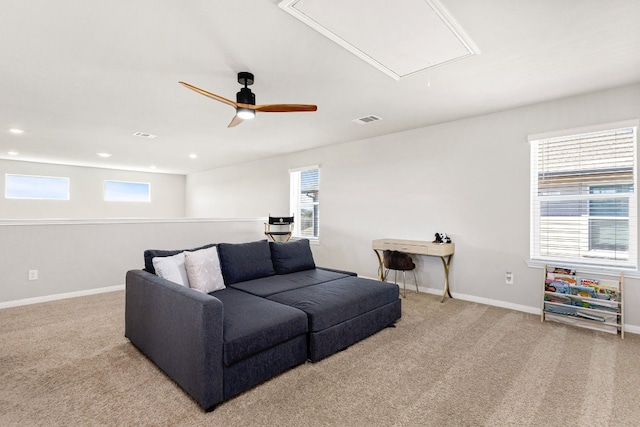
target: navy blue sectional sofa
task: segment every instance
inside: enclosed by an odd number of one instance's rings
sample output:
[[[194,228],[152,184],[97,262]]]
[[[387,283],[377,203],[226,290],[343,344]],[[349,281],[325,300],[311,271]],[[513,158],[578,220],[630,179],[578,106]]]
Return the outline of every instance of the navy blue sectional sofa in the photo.
[[[225,288],[207,294],[172,282],[156,275],[152,260],[156,257],[173,256],[183,251],[145,250],[145,269],[128,271],[126,278],[125,335],[132,343],[190,395],[206,410],[211,410],[218,404],[284,371],[307,361],[316,362],[357,342],[394,323],[401,315],[398,285],[356,277],[355,273],[316,267],[307,239],[280,243],[263,241],[249,243],[208,245],[202,248],[216,246]]]

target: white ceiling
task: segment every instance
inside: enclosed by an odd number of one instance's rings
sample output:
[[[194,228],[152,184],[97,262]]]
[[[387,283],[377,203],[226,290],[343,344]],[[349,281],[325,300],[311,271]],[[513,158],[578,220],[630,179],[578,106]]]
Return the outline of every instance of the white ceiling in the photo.
[[[2,0],[0,19],[0,158],[147,171],[186,173],[410,129],[548,100],[640,82],[640,0],[440,0],[483,53],[396,81],[280,9],[277,0],[138,0],[134,1],[62,0]],[[257,103],[291,103],[318,104],[317,113],[258,113],[256,118],[232,129],[226,128],[234,113],[232,107],[197,94],[177,84],[181,80],[233,100],[240,87],[235,77],[238,70],[254,72]],[[352,18],[354,28],[368,21],[377,1],[366,1],[361,14]],[[372,114],[384,118],[367,125],[358,125],[351,120]],[[155,134],[158,138],[148,139],[132,136],[135,131]],[[9,128],[25,129],[25,134],[13,135]],[[109,152],[113,156],[103,160],[96,152]]]
[[[403,77],[472,55],[481,53],[477,47],[455,20],[437,0],[395,0],[391,1],[339,0],[287,0],[279,3],[280,7],[378,69],[397,80]],[[367,19],[360,19],[357,25],[353,25],[353,16],[361,16],[363,9],[367,10]]]

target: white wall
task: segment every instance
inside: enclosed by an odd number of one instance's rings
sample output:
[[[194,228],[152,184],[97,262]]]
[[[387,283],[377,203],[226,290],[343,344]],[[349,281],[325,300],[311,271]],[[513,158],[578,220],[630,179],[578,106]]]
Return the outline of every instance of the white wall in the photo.
[[[221,168],[208,172],[192,174],[186,177],[186,217],[235,217],[256,216],[267,217],[271,212],[274,216],[285,215],[289,210],[289,170],[291,162],[284,156],[257,162]]]
[[[264,238],[263,227],[264,218],[256,219],[224,220],[120,220],[88,221],[80,220],[50,221],[0,221],[0,307],[10,305],[18,301],[118,286],[125,284],[125,275],[128,270],[144,268],[143,251],[147,249],[179,249],[190,248],[216,242],[245,242]],[[38,270],[38,280],[28,281],[28,270]]]
[[[185,176],[179,175],[136,172],[108,169],[94,168],[5,160],[0,159],[0,219],[51,218],[168,218],[183,217],[185,212],[184,196],[185,188]],[[4,195],[5,174],[16,174],[65,177],[70,178],[70,201],[5,199]],[[151,202],[104,202],[103,197],[104,180],[143,182],[150,182],[151,194]]]
[[[169,249],[189,248],[213,242],[241,242],[263,238],[263,218],[232,220],[185,220],[185,175],[160,174],[0,160],[0,187],[4,193],[5,173],[70,177],[70,201],[16,200],[0,197],[0,307],[23,302],[39,301],[53,296],[75,294],[124,285],[126,270],[143,267],[143,251],[150,248]],[[151,183],[151,203],[104,202],[103,198],[104,179]],[[38,280],[28,281],[28,270],[38,270]]]
[[[432,240],[436,231],[448,232],[457,246],[451,269],[452,293],[532,312],[540,308],[542,271],[525,266],[529,255],[529,145],[526,138],[530,134],[618,121],[640,117],[640,84],[626,87],[559,100],[399,133],[322,148],[187,176],[186,215],[196,217],[265,216],[269,213],[288,212],[288,169],[313,164],[321,165],[320,191],[320,245],[313,247],[316,264],[353,270],[364,276],[376,277],[377,263],[370,241],[381,237]],[[417,263],[422,287],[441,288],[443,277],[440,259],[420,256]],[[640,326],[640,293],[637,280],[626,280],[626,323]],[[505,270],[514,272],[515,285],[504,285]]]

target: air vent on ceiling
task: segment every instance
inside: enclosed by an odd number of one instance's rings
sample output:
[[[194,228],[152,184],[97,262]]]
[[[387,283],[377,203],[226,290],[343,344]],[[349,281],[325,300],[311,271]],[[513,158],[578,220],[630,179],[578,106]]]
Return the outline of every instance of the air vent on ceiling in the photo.
[[[134,135],[132,136],[137,136],[139,137],[151,139],[156,138],[157,135],[141,132],[136,132],[132,134]]]
[[[374,115],[370,115],[368,116],[363,117],[356,119],[352,121],[359,124],[366,124],[381,120],[382,120],[382,118]]]

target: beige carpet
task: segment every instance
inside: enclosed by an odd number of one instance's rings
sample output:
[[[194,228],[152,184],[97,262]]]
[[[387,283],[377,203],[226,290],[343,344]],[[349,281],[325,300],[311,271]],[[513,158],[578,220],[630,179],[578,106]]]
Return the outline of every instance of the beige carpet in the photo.
[[[64,426],[125,425],[184,426],[193,425],[234,426],[636,426],[640,425],[640,336],[628,333],[624,341],[615,336],[549,322],[542,324],[537,316],[451,299],[440,305],[438,296],[409,294],[403,302],[403,316],[397,325],[316,364],[307,363],[258,386],[206,413],[124,338],[124,292],[112,293],[0,310],[0,426]]]

